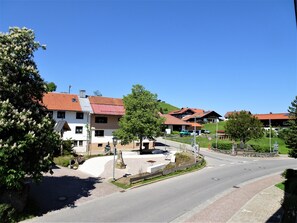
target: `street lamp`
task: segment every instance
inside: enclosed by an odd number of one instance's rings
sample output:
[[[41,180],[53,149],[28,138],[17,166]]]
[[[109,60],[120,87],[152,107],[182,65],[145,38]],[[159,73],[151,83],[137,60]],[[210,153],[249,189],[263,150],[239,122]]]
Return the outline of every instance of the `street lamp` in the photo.
[[[113,181],[115,181],[115,159],[116,151],[116,147],[118,140],[118,138],[116,137],[114,137],[112,138],[114,147],[114,150],[113,154],[114,152],[113,165]]]
[[[271,116],[272,112],[270,112],[269,121],[270,134],[268,135],[270,135],[269,138],[270,152],[270,154],[272,149],[271,140],[271,133],[272,129],[271,124]]]
[[[197,150],[196,143],[196,116],[194,116],[194,123],[195,121],[194,126],[193,137],[194,137],[193,142],[194,146],[193,144],[194,156],[194,160],[196,164],[196,148]]]
[[[217,118],[216,123],[216,150],[218,147],[217,145],[218,141],[218,124],[219,120]]]

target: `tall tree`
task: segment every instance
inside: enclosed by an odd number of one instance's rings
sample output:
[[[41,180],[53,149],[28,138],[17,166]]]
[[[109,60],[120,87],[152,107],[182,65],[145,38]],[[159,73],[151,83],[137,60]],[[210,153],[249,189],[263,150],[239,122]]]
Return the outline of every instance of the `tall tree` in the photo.
[[[263,126],[261,122],[255,117],[245,111],[241,111],[231,115],[229,120],[226,122],[225,129],[226,133],[230,136],[231,139],[237,141],[241,141],[244,143],[251,139],[257,139],[263,137]]]
[[[47,90],[46,88],[47,92],[52,92],[56,91],[57,86],[56,85],[54,82],[46,82]]]
[[[160,135],[161,131],[161,126],[164,122],[164,118],[160,117],[159,112],[159,106],[157,100],[157,95],[152,93],[147,90],[141,85],[134,85],[132,88],[132,93],[124,96],[123,101],[125,109],[125,114],[120,120],[119,124],[120,128],[113,134],[120,139],[122,144],[128,144],[135,140],[139,139],[140,143],[140,150],[142,150],[142,143],[144,138],[148,138],[151,139]]]
[[[285,142],[289,149],[289,155],[294,158],[297,158],[297,96],[296,96],[294,101],[291,102],[291,105],[288,110],[290,119],[289,122],[289,127],[286,132],[287,133],[285,137]]]
[[[60,140],[58,134],[53,131],[54,122],[47,114],[46,108],[40,103],[46,90],[46,84],[40,76],[36,65],[33,59],[33,53],[43,45],[35,41],[35,36],[32,30],[25,28],[9,28],[9,33],[0,33],[0,188],[19,189],[22,187],[25,177],[31,177],[36,181],[41,179],[42,173],[51,170],[52,159],[53,151],[59,148]]]

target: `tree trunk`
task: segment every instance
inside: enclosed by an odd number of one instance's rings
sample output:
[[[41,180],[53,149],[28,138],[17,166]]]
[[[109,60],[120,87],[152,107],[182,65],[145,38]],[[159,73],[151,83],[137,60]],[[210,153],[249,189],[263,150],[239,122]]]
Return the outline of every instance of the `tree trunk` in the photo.
[[[140,139],[140,143],[139,148],[140,146],[140,151],[142,151],[142,150],[143,137],[142,136],[138,139]]]

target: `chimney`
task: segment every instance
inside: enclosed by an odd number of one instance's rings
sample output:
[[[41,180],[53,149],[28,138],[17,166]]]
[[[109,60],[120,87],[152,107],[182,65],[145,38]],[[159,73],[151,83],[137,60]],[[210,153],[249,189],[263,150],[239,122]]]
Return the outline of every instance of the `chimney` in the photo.
[[[79,97],[82,98],[86,98],[86,91],[84,90],[80,90],[79,93]]]

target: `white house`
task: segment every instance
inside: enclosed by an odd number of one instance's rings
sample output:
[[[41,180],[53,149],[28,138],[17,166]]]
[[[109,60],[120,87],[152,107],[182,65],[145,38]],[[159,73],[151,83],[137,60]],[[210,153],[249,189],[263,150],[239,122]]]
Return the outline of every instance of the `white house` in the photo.
[[[53,92],[45,94],[43,98],[43,103],[51,113],[53,119],[57,122],[60,120],[66,120],[70,128],[70,131],[66,131],[63,135],[63,140],[72,140],[74,145],[73,149],[77,152],[86,152],[88,148],[88,127],[90,118],[90,114],[92,110],[88,100],[85,96],[83,90],[80,96],[73,94],[61,93],[57,93]]]

